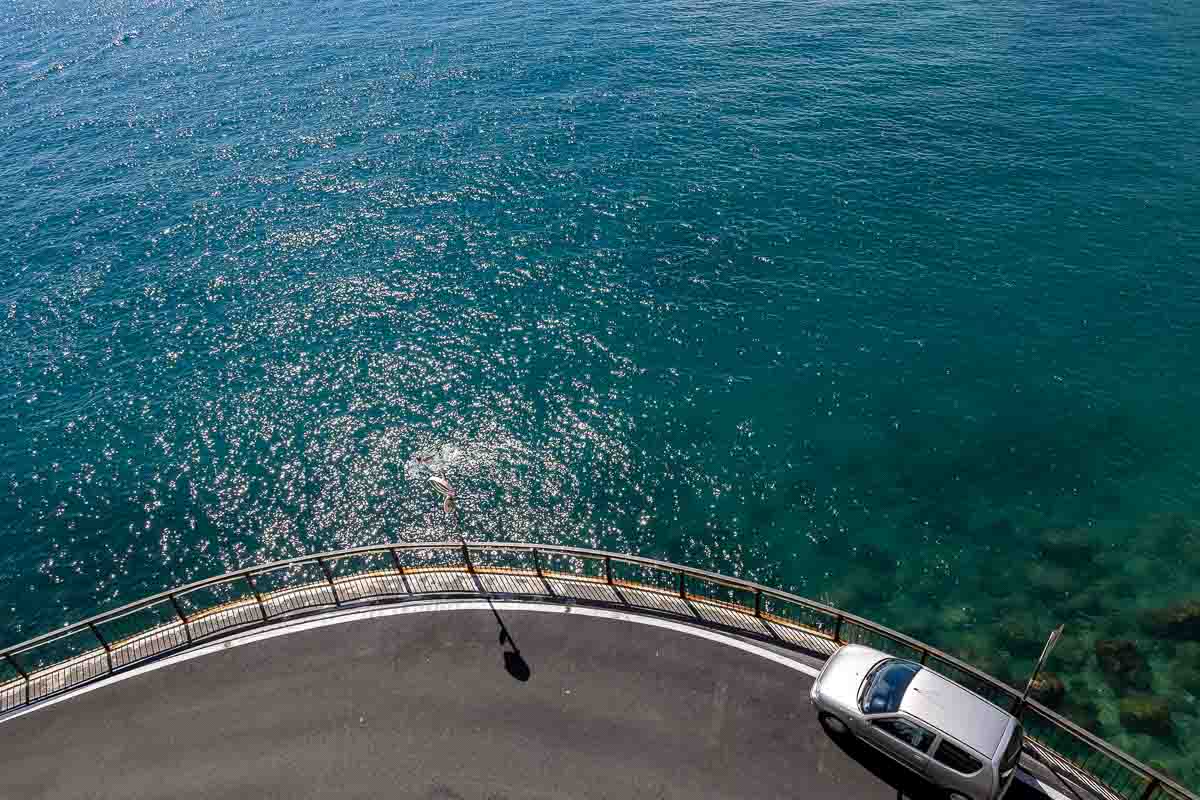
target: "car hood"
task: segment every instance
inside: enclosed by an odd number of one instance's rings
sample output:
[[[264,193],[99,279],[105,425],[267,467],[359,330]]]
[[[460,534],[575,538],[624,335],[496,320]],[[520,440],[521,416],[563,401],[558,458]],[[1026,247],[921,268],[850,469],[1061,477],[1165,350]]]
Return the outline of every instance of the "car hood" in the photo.
[[[848,708],[857,708],[858,694],[862,681],[871,668],[890,656],[873,649],[856,645],[846,645],[838,650],[827,662],[819,675],[818,682],[819,691],[822,696]]]

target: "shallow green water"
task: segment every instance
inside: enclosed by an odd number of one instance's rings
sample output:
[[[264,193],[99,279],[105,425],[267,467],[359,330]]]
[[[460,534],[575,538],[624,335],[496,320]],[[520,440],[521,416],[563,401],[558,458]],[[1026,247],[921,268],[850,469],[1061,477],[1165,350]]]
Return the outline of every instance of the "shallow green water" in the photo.
[[[1144,612],[1200,595],[1199,338],[1200,12],[1180,3],[705,3],[441,2],[437,4],[15,0],[0,12],[0,609],[7,642],[180,582],[271,558],[378,541],[441,538],[443,521],[416,458],[428,458],[454,482],[472,536],[594,545],[669,558],[795,589],[895,625],[1017,680],[1054,624],[1067,622],[1068,638],[1051,666],[1068,680],[1067,711],[1122,746],[1200,784],[1200,643],[1161,635]],[[1129,637],[1148,658],[1148,689],[1171,698],[1173,733],[1152,736],[1121,725],[1117,697],[1147,690],[1108,682],[1095,656],[1095,640]]]

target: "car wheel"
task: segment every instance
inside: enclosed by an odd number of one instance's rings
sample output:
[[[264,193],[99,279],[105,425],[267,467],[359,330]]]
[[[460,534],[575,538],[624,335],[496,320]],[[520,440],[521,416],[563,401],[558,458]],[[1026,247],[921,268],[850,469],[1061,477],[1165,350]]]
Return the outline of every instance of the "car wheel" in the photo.
[[[822,712],[818,718],[822,726],[831,736],[838,737],[846,736],[850,732],[848,727],[845,722],[836,716],[828,713]]]

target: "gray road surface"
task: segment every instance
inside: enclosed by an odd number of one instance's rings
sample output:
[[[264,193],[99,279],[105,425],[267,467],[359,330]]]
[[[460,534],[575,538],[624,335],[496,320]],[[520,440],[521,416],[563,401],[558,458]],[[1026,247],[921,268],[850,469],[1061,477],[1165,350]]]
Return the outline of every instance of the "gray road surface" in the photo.
[[[812,680],[800,672],[722,644],[669,630],[590,616],[508,610],[498,608],[529,669],[528,681],[516,680],[504,666],[496,618],[488,611],[443,611],[355,621],[248,644],[150,672],[0,724],[0,798],[408,798],[490,800],[532,798],[797,798],[812,800],[896,800],[898,784],[915,798],[930,794],[860,753],[845,751],[824,735],[805,696]]]

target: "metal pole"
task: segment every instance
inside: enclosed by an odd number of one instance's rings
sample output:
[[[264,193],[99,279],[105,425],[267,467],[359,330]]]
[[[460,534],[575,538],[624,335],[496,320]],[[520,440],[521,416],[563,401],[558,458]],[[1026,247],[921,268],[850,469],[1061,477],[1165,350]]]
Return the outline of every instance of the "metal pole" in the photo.
[[[841,643],[841,632],[844,620],[844,618],[839,614],[836,618],[836,623],[833,638],[836,643]]]
[[[261,617],[264,622],[268,619],[264,604],[261,596],[258,590],[252,573],[245,573],[245,577],[254,595],[260,611]]]
[[[613,582],[611,559],[607,554],[604,558],[605,575],[607,584],[611,586]]]
[[[389,551],[392,557],[393,563],[399,573],[402,584],[406,593],[412,594],[403,565],[402,564],[395,549],[389,547]]]
[[[679,571],[679,595],[681,599],[686,600],[686,575],[683,571]]]
[[[920,663],[922,666],[926,665],[929,654],[929,651],[923,649],[921,656]]]
[[[6,654],[4,658],[9,664],[21,677],[24,681],[24,694],[25,696],[24,705],[30,704],[30,680],[29,676],[19,665],[12,655]]]
[[[317,562],[330,586],[336,605],[340,606],[341,602],[339,594],[331,572],[328,566],[323,559],[317,558]]]
[[[105,651],[109,675],[113,673],[113,665],[111,648],[94,624],[89,622],[87,626],[95,637],[100,643]]]
[[[532,551],[533,555],[536,573],[539,578],[543,578],[543,573],[542,569],[540,552],[537,548]]]
[[[1020,699],[1015,702],[1011,710],[1012,714],[1019,718],[1025,707],[1034,685],[1050,654],[1061,637],[1065,626],[1061,625],[1051,632]]]
[[[762,606],[763,596],[761,590],[756,590],[755,597],[755,617],[761,619],[762,615]]]
[[[169,596],[170,601],[182,624],[188,644],[192,644],[192,637],[186,616],[183,612],[181,607],[175,595],[173,594]]]

